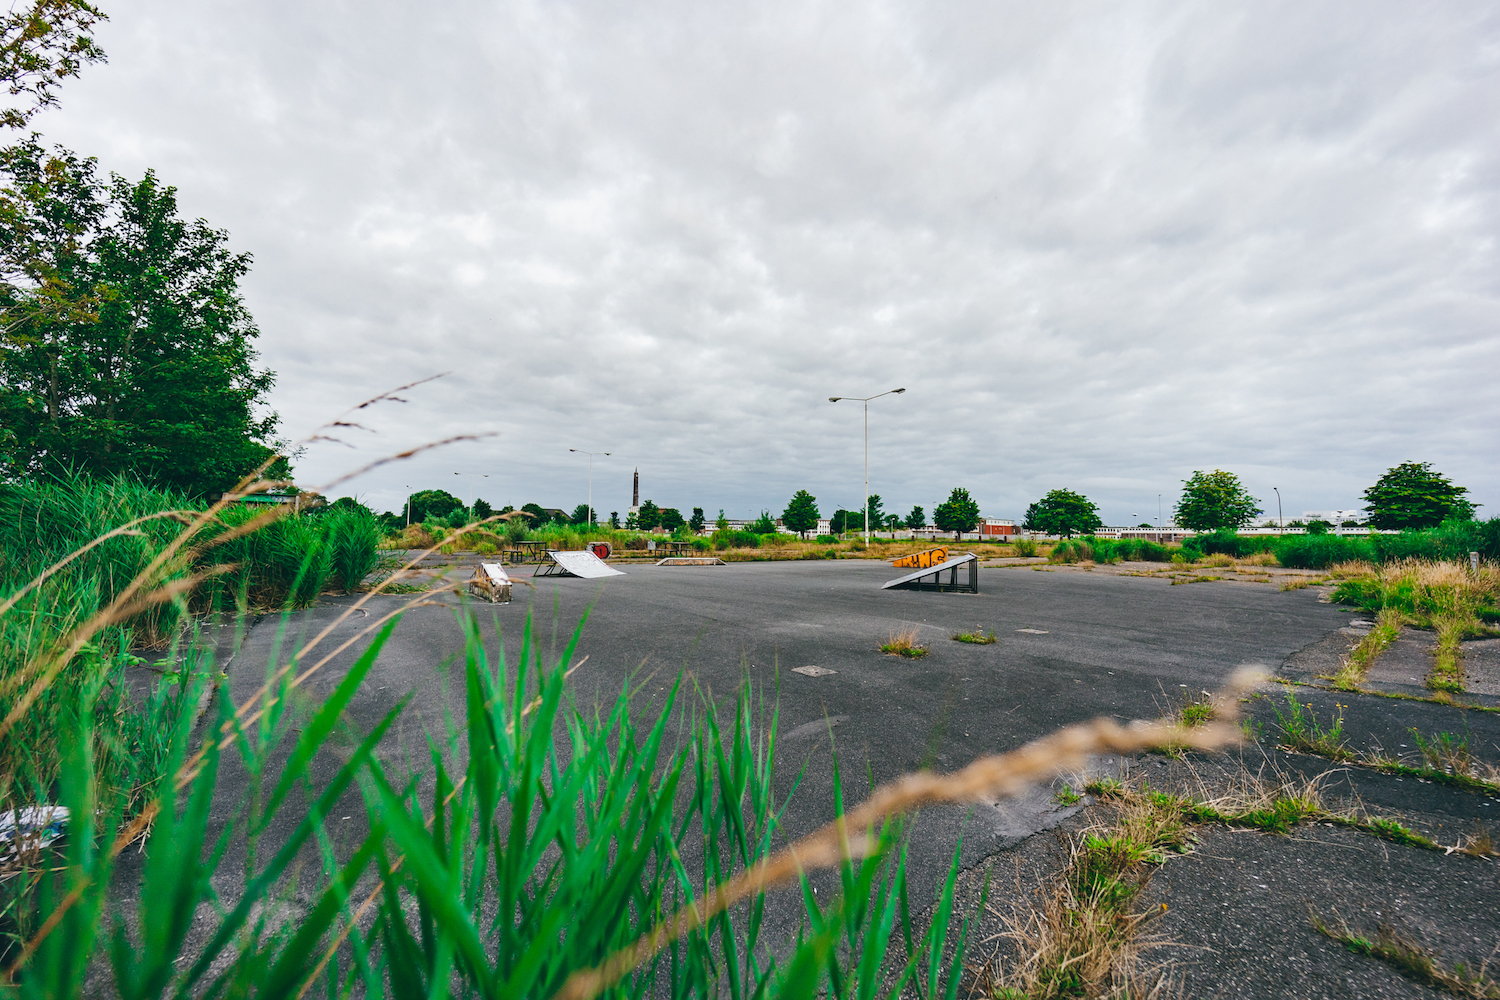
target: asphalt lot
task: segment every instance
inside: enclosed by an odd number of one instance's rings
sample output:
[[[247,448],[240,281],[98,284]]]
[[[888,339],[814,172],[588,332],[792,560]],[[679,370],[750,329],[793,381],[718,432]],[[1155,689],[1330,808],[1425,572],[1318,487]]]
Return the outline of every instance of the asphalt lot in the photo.
[[[728,704],[746,681],[781,707],[777,789],[784,796],[802,771],[783,827],[788,838],[813,829],[832,817],[835,750],[847,803],[863,799],[870,786],[921,767],[950,771],[986,754],[1012,749],[1069,723],[1103,715],[1124,719],[1156,717],[1185,691],[1214,690],[1241,664],[1262,664],[1271,672],[1327,651],[1350,612],[1322,602],[1316,589],[1282,592],[1269,586],[1229,582],[1173,587],[1163,580],[1072,571],[984,570],[978,595],[879,590],[897,572],[883,562],[848,560],[733,564],[715,567],[625,566],[627,575],[603,581],[527,577],[510,606],[474,605],[489,643],[502,639],[513,663],[527,615],[555,658],[586,614],[570,686],[582,706],[611,703],[627,683],[633,689],[638,718],[648,718],[680,673],[716,702]],[[450,593],[406,612],[349,712],[357,729],[370,729],[402,695],[414,694],[398,731],[381,750],[387,760],[427,761],[426,734],[443,730],[449,665],[462,648],[459,597]],[[914,899],[930,898],[960,842],[964,867],[1033,848],[1039,831],[1085,821],[1087,804],[1065,808],[1044,788],[999,804],[929,810],[916,820],[909,857]],[[1477,733],[1476,746],[1487,759],[1500,759],[1500,717],[1447,707],[1297,688],[1322,716],[1344,705],[1353,744],[1395,746],[1409,727]],[[1485,798],[1379,775],[1339,773],[1349,792],[1451,843],[1458,832],[1495,811]],[[278,619],[266,618],[253,627],[230,669],[232,690],[240,700],[258,685],[278,632]],[[1365,853],[1343,852],[1349,871],[1323,870],[1321,879],[1347,883],[1355,900],[1363,879],[1388,879],[1391,851],[1411,851],[1356,836]],[[288,642],[301,642],[341,614],[354,598],[325,598],[317,607],[290,617]],[[1286,920],[1307,921],[1293,888],[1256,931],[1257,948],[1274,950]],[[410,598],[380,596],[323,641],[325,651]],[[878,652],[893,632],[912,627],[932,652],[918,661]],[[767,910],[773,938],[794,933],[799,903],[790,892]],[[313,694],[330,690],[362,646],[362,641],[331,661],[307,686]],[[1189,930],[1214,926],[1213,919],[1235,913],[1217,900],[1199,923],[1190,907],[1173,911]],[[1254,718],[1269,724],[1283,689],[1273,685],[1250,707]],[[952,632],[992,629],[998,642],[973,646],[949,640]],[[1295,946],[1322,959],[1338,948],[1302,933]],[[1476,891],[1497,889],[1489,862],[1461,859],[1479,872]],[[1337,977],[1346,960],[1335,956],[1305,974]],[[1280,761],[1304,772],[1327,769],[1314,757]],[[1356,992],[1350,995],[1405,995],[1403,986]],[[1242,862],[1215,852],[1213,862],[1237,872]],[[834,672],[808,677],[793,670],[811,664]],[[1405,883],[1404,892],[1420,899],[1432,886]],[[1145,775],[1162,760],[1132,762]],[[813,879],[835,890],[833,875]],[[1395,973],[1367,973],[1383,984]],[[1218,947],[1211,933],[1199,947]]]

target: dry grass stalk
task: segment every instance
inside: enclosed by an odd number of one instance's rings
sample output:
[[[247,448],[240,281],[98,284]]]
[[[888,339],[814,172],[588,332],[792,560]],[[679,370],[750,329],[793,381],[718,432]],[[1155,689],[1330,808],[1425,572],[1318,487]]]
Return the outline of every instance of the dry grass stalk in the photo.
[[[1441,957],[1418,938],[1387,923],[1380,923],[1373,938],[1354,932],[1342,918],[1335,913],[1336,924],[1329,925],[1310,907],[1309,915],[1315,929],[1356,953],[1370,956],[1386,962],[1418,981],[1462,997],[1475,998],[1479,1000],[1500,1000],[1500,985],[1488,978],[1488,965],[1495,952],[1481,961],[1476,972],[1471,972],[1459,963],[1451,972],[1443,966]]]
[[[1347,655],[1336,674],[1329,678],[1340,690],[1357,690],[1376,658],[1397,639],[1406,620],[1404,615],[1396,608],[1384,608],[1378,613],[1375,626]]]
[[[1082,769],[1092,754],[1132,754],[1169,745],[1214,750],[1241,740],[1240,728],[1227,722],[1190,727],[1158,722],[1122,726],[1107,717],[1065,728],[1010,753],[985,757],[952,774],[912,773],[876,789],[867,800],[851,812],[768,857],[734,879],[716,887],[710,898],[687,906],[594,969],[576,971],[555,996],[560,1000],[591,1000],[676,939],[737,902],[800,877],[806,870],[832,866],[867,853],[876,841],[865,833],[887,818],[934,804],[971,802],[1013,795],[1031,784]],[[1252,670],[1236,672],[1223,703],[1236,704],[1240,693],[1263,676]]]
[[[880,647],[881,651],[888,654],[904,656],[910,658],[917,658],[927,654],[927,649],[917,643],[918,631],[917,627],[910,627],[897,631],[891,631],[889,642]]]

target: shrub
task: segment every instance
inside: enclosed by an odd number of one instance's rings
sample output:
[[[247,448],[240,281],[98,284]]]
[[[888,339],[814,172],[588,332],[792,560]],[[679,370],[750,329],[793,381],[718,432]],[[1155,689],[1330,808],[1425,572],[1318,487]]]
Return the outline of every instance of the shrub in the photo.
[[[1303,569],[1325,569],[1336,564],[1357,560],[1371,560],[1374,556],[1370,539],[1362,537],[1346,537],[1324,534],[1322,535],[1290,536],[1282,537],[1275,549],[1276,557],[1283,567]]]
[[[378,559],[377,547],[381,537],[377,519],[366,510],[356,508],[334,509],[322,518],[328,539],[333,579],[340,588],[347,592],[353,591],[374,568]]]

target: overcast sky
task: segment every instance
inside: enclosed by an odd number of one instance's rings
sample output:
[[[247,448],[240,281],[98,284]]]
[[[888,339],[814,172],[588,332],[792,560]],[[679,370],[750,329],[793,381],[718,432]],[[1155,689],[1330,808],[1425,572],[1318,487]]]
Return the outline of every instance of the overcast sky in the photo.
[[[312,486],[377,455],[459,433],[494,433],[375,472],[346,487],[381,509],[398,509],[409,488],[443,487],[467,499],[471,473],[489,502],[571,507],[585,500],[587,461],[567,448],[614,452],[594,462],[594,506],[623,512],[637,466],[644,499],[741,518],[808,488],[825,512],[861,503],[861,405],[827,398],[908,389],[870,404],[870,487],[900,512],[966,486],[988,516],[1017,517],[1046,490],[1064,486],[1094,498],[1107,524],[1153,519],[1194,469],[1231,469],[1273,510],[1278,486],[1288,512],[1350,505],[1390,465],[1428,460],[1500,516],[1500,271],[1496,241],[1500,209],[1500,6],[1478,3],[807,3],[320,3],[137,0],[105,4],[107,64],[89,68],[35,124],[46,136],[133,178],[150,168],[179,189],[182,210],[224,229],[256,262],[244,286],[287,437],[299,437],[360,399],[417,377],[452,372],[368,416],[370,431],[309,448],[296,470]]]

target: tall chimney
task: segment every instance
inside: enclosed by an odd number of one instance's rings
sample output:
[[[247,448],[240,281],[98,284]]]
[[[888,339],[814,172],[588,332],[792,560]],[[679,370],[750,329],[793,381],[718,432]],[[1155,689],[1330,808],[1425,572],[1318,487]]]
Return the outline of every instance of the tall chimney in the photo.
[[[639,472],[637,467],[634,473],[632,508],[639,508],[640,503],[639,496]]]

